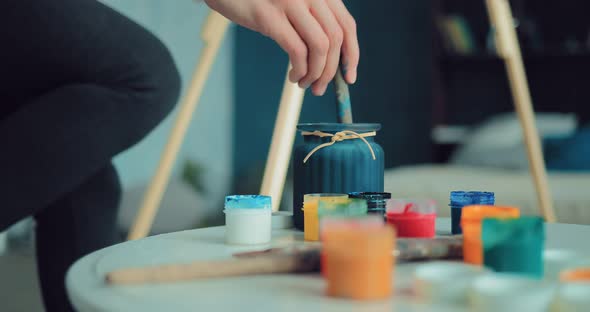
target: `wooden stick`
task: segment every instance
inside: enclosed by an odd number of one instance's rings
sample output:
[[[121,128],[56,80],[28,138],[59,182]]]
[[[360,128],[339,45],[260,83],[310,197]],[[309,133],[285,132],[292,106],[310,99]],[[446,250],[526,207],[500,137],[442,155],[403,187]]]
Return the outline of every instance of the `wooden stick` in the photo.
[[[280,102],[271,142],[260,192],[261,195],[272,196],[272,211],[275,212],[279,210],[279,206],[281,199],[287,173],[293,145],[296,133],[296,129],[304,98],[305,90],[298,87],[298,85],[289,81],[288,76],[291,65],[289,65]]]
[[[148,235],[169,179],[171,171],[191,120],[192,115],[195,110],[211,68],[222,42],[230,22],[224,17],[213,10],[209,15],[204,25],[201,36],[204,42],[204,47],[194,72],[193,77],[183,100],[180,106],[176,121],[170,135],[166,146],[161,156],[157,170],[144,196],[143,202],[128,236],[130,240],[142,238]]]
[[[510,6],[507,0],[486,0],[486,4],[491,22],[495,26],[496,42],[496,48],[500,56],[504,59],[514,103],[523,131],[527,150],[530,169],[537,194],[539,204],[540,212],[547,222],[556,222],[551,195],[549,188],[546,170],[539,135],[535,123],[533,107],[531,98],[516,32],[513,25],[513,19]]]
[[[320,261],[320,249],[310,249],[310,250],[298,252],[297,254],[282,254],[251,257],[236,259],[213,261],[196,261],[191,263],[163,265],[140,268],[129,268],[117,270],[107,274],[106,279],[107,283],[112,284],[134,284],[174,282],[206,278],[215,278],[250,275],[305,272],[314,272],[319,271]]]

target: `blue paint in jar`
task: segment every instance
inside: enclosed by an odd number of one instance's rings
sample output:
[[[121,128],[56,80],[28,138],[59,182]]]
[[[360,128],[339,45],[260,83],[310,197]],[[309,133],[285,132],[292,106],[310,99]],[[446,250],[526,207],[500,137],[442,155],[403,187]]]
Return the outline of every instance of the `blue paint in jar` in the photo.
[[[452,234],[462,234],[462,230],[460,225],[462,212],[462,208],[465,206],[474,205],[494,205],[495,201],[495,196],[493,192],[473,191],[452,191],[450,194],[450,200],[451,214],[452,228],[451,230]]]
[[[272,209],[271,196],[257,195],[232,195],[230,196],[226,196],[225,201],[225,209]]]

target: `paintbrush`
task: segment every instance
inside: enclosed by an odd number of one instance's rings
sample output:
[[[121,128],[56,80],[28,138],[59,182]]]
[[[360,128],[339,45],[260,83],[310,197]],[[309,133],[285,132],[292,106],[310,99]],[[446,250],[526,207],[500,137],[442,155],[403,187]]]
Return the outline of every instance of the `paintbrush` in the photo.
[[[339,66],[334,79],[334,84],[336,92],[337,97],[338,119],[338,123],[353,123],[351,105],[350,95],[348,85],[345,80],[343,76],[343,72],[345,72],[345,67]]]
[[[214,261],[199,261],[183,264],[172,264],[147,267],[129,268],[120,269],[107,274],[106,279],[107,284],[138,284],[176,282],[199,279],[269,274],[306,273],[320,272],[321,250],[319,246],[306,247],[294,246],[296,247],[274,248],[265,250],[235,254],[233,259]],[[462,236],[457,236],[443,238],[429,239],[409,239],[401,238],[397,239],[397,246],[393,253],[397,262],[444,259],[460,259],[462,255]]]

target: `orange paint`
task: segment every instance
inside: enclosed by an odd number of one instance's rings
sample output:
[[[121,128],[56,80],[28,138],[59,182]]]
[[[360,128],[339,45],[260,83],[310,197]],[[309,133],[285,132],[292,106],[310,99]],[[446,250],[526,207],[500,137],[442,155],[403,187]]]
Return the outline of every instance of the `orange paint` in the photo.
[[[590,267],[586,267],[588,268],[580,268],[562,271],[559,276],[561,282],[585,282],[590,283]]]
[[[483,250],[481,234],[482,228],[482,220],[485,218],[520,218],[520,210],[515,207],[509,207],[482,205],[473,205],[469,206],[463,207],[461,219],[461,225],[463,232],[463,252],[464,262],[479,265],[483,265]]]
[[[304,197],[304,206],[302,210],[304,211],[304,239],[307,241],[319,241],[319,225],[318,206],[320,201],[339,203],[345,202],[348,198],[348,194],[305,194]]]
[[[395,246],[395,230],[391,226],[383,224],[383,219],[379,218],[381,223],[373,222],[364,223],[364,220],[372,220],[368,217],[359,219],[344,219],[324,224],[322,230],[322,237],[326,268],[325,275],[327,283],[327,295],[332,296],[349,298],[359,300],[371,300],[387,298],[391,296],[393,288],[393,279],[394,263],[393,250]]]

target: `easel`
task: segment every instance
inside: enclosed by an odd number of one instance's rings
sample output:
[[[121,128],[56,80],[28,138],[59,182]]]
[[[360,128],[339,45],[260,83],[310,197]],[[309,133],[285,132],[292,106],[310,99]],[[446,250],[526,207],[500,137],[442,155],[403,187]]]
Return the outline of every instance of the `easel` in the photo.
[[[181,103],[179,112],[167,144],[163,152],[156,172],[145,194],[143,202],[128,236],[129,240],[142,238],[148,235],[170,176],[171,170],[211,68],[230,23],[226,18],[212,11],[207,18],[201,35],[205,45],[188,90]],[[498,53],[504,58],[515,105],[523,131],[532,175],[540,205],[540,212],[548,222],[555,222],[555,220],[539,138],[535,123],[531,100],[519,46],[512,23],[512,15],[507,0],[486,0],[491,22],[495,25]],[[270,150],[268,156],[260,194],[273,196],[273,212],[278,211],[288,166],[304,95],[304,91],[286,78],[275,125]]]

